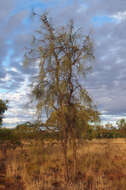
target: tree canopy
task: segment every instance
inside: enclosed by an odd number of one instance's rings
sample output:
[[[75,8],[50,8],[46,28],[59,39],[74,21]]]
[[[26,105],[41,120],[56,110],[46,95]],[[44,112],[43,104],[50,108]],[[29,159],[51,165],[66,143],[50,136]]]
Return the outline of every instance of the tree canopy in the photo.
[[[93,53],[93,44],[91,39],[89,35],[85,36],[80,33],[78,29],[75,28],[72,20],[66,27],[62,27],[57,29],[54,25],[49,22],[47,15],[41,15],[40,20],[42,25],[39,31],[38,29],[35,37],[34,35],[34,41],[33,45],[26,54],[26,61],[30,63],[38,64],[39,68],[38,74],[34,80],[32,94],[34,99],[37,104],[37,110],[40,116],[46,113],[49,119],[51,112],[60,110],[64,107],[68,109],[73,109],[73,107],[77,109],[82,110],[82,109],[87,110],[91,109],[96,110],[91,98],[88,93],[88,92],[84,87],[84,78],[90,70],[91,66],[89,61],[94,58]]]
[[[3,116],[5,112],[8,108],[7,103],[7,101],[2,101],[4,100],[0,99],[0,125],[2,125],[2,122]]]

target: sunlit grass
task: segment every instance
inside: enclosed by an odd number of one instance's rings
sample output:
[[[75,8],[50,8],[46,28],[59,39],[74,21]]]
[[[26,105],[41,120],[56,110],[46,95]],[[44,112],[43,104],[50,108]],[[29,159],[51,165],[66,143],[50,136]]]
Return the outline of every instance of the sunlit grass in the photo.
[[[93,190],[98,189],[102,190],[103,188],[114,190],[118,189],[122,190],[126,189],[126,153],[126,146],[125,139],[119,139],[113,140],[104,139],[100,140],[86,141],[81,142],[78,146],[78,171],[77,175],[75,179],[72,178],[73,169],[72,164],[72,156],[70,147],[68,152],[69,162],[69,173],[70,181],[68,189],[73,190]],[[25,190],[39,190],[43,189],[47,190],[60,189],[65,189],[63,158],[60,143],[56,142],[47,142],[43,143],[33,141],[31,145],[25,142],[23,148],[18,148],[13,151],[9,150],[7,151],[6,168],[6,175],[7,179],[12,179],[20,177],[24,185]]]

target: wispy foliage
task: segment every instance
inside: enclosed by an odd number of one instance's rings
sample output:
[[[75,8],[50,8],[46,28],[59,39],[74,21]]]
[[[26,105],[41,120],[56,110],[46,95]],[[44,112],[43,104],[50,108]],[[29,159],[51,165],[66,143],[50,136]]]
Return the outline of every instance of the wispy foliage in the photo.
[[[61,105],[78,104],[86,108],[93,107],[92,100],[87,91],[82,84],[82,81],[88,72],[92,68],[88,61],[94,58],[93,53],[93,44],[89,36],[83,36],[74,26],[72,20],[66,27],[56,28],[50,23],[46,14],[39,17],[41,22],[41,27],[33,38],[32,48],[26,53],[26,61],[32,63],[38,64],[39,68],[39,72],[33,85],[33,89],[32,93],[37,103],[37,108],[40,115],[44,109],[47,113],[59,109]]]

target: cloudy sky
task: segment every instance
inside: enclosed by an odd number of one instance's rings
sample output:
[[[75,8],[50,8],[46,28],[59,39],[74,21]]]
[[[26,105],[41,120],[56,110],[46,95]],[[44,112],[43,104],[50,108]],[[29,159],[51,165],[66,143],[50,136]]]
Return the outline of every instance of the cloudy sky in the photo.
[[[35,31],[39,26],[36,20],[31,19],[31,14],[33,9],[37,12],[42,13],[46,11],[49,11],[49,16],[53,18],[57,24],[65,24],[72,18],[77,26],[81,26],[86,33],[92,32],[95,46],[95,53],[96,59],[93,65],[93,70],[84,82],[99,110],[102,114],[101,119],[102,117],[103,122],[112,122],[118,119],[126,116],[126,63],[126,0],[108,0],[110,1],[102,0],[4,0],[0,0],[0,98],[9,100],[9,108],[5,115],[4,121],[4,125],[9,126],[14,126],[25,121],[30,121],[35,118],[34,112],[34,108],[31,109],[27,104],[28,100],[28,94],[30,93],[29,80],[34,72],[33,68],[28,69],[23,67],[23,56],[25,52],[25,47],[28,46]]]

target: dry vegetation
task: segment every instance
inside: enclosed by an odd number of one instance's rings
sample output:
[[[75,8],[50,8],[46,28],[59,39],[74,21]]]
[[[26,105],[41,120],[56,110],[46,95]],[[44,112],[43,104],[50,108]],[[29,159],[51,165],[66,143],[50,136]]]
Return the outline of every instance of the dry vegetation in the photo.
[[[0,160],[5,163],[6,169],[6,173],[5,178],[6,188],[4,188],[4,184],[1,183],[0,190],[38,190],[62,190],[66,189],[64,178],[64,171],[62,155],[61,146],[57,141],[53,142],[45,141],[47,142],[34,141],[29,142],[24,142],[22,147],[18,147],[14,150],[7,150],[5,158],[0,153]],[[73,180],[72,172],[73,174],[71,149],[69,144],[69,150],[68,154],[69,160],[69,177],[70,181],[66,188],[69,190],[125,190],[126,188],[126,146],[125,139],[105,139],[99,140],[85,141],[78,145],[78,172],[77,176]]]

